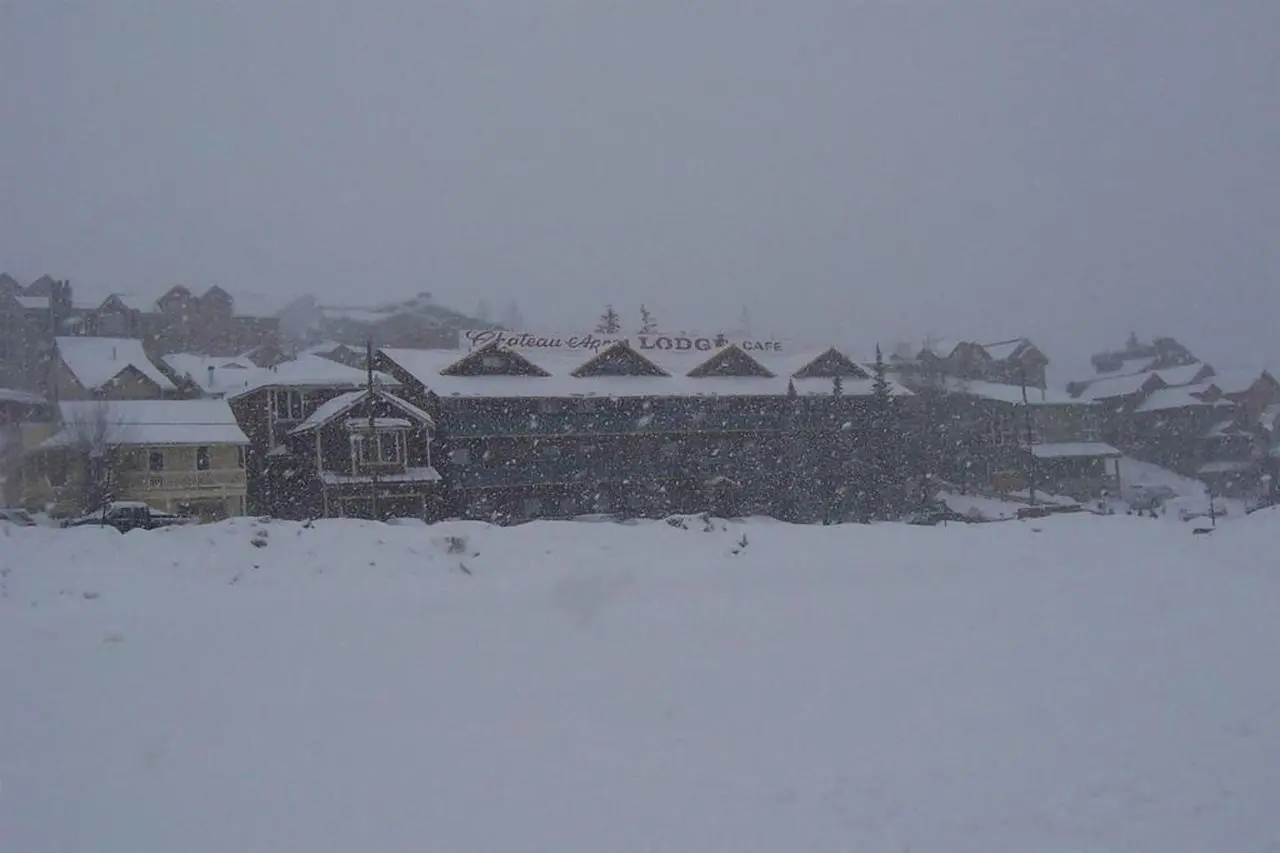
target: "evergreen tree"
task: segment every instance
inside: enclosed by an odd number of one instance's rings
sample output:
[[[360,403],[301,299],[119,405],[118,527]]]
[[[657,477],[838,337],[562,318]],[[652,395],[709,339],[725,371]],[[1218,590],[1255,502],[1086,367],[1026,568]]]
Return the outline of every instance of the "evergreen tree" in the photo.
[[[887,368],[880,347],[877,343],[875,350],[875,361],[873,367],[873,378],[872,389],[873,401],[877,404],[877,408],[888,408],[891,398],[890,386],[886,376]]]
[[[492,313],[489,304],[486,299],[481,298],[478,303],[474,314],[475,318],[485,323],[489,323],[492,319]]]
[[[644,303],[640,304],[640,326],[637,333],[644,335],[650,335],[656,333],[658,329],[656,322]]]
[[[596,334],[618,334],[621,330],[621,324],[620,317],[611,304],[608,304],[605,311],[601,316],[595,329]]]
[[[905,438],[895,426],[897,411],[886,374],[887,369],[881,349],[877,344],[868,422],[866,478],[867,484],[865,492],[869,506],[869,515],[874,518],[890,518],[902,510],[902,493],[905,485],[906,467],[901,445]]]

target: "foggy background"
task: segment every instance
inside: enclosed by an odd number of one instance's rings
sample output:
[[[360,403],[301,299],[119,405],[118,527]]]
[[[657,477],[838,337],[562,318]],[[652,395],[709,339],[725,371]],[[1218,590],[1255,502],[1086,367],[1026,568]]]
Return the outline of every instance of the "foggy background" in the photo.
[[[1056,382],[1086,373],[1089,352],[1120,345],[1128,333],[1174,335],[1217,367],[1280,365],[1277,212],[1280,196],[1280,4],[1273,0],[1110,2],[816,2],[533,0],[526,2],[80,2],[0,1],[0,267],[27,281],[44,272],[71,279],[78,293],[159,292],[176,283],[364,304],[426,291],[463,312],[516,299],[531,326],[586,330],[609,301],[633,324],[644,301],[668,330],[731,327],[745,304],[758,334],[841,344],[858,353],[931,334],[988,341],[1028,334],[1053,358]]]

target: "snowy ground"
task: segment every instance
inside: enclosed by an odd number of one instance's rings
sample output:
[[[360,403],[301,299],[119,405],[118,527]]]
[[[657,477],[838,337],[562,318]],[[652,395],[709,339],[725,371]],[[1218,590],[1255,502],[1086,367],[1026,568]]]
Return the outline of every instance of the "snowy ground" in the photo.
[[[218,525],[122,535],[105,530],[0,529],[0,849],[8,851],[799,851],[1234,851],[1280,849],[1280,619],[1280,512],[1271,509],[1197,536],[1187,527],[1128,517],[1068,516],[991,525],[798,527],[758,520],[704,531],[701,525],[542,523],[504,530],[473,524],[383,526],[355,521],[260,525],[244,519]]]

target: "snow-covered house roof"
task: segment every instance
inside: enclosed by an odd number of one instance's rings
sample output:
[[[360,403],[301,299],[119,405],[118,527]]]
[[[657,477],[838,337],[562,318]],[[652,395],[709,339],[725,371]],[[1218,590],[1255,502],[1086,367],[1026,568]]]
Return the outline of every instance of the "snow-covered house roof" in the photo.
[[[943,388],[951,393],[964,394],[1007,403],[1021,405],[1023,401],[1023,389],[1021,385],[1017,385],[976,380],[966,380],[950,377],[943,379]],[[1073,397],[1064,390],[1054,389],[1045,389],[1030,386],[1026,388],[1026,402],[1033,406],[1080,405],[1093,405],[1093,400]]]
[[[50,306],[50,301],[48,297],[38,296],[27,296],[17,296],[16,299],[23,308],[34,310],[47,310]]]
[[[243,383],[252,375],[262,370],[245,357],[219,357],[188,353],[174,353],[162,357],[165,363],[175,375],[187,378],[209,396],[219,396],[243,387]]]
[[[59,404],[61,428],[36,449],[48,449],[75,446],[88,442],[103,446],[138,445],[211,445],[222,444],[243,445],[249,443],[227,403],[221,400],[181,400],[72,401]]]
[[[871,370],[849,360],[832,349],[802,353],[746,353],[765,370],[751,375],[697,375],[699,367],[720,356],[729,347],[697,352],[686,352],[622,349],[615,346],[596,352],[565,350],[478,350],[468,353],[451,350],[382,349],[380,353],[438,396],[507,398],[542,397],[778,396],[787,394],[790,383],[801,396],[830,396],[834,390],[832,375],[811,375],[807,368],[825,374],[827,366],[842,373],[842,393],[852,397],[872,394]],[[513,353],[534,369],[519,366],[525,376],[502,371],[484,375],[464,375],[455,369],[461,360],[489,357],[500,359],[504,353]],[[605,354],[630,363],[640,375],[603,374],[590,369]],[[910,392],[891,381],[890,394],[908,396]]]
[[[1218,406],[1232,406],[1229,402],[1221,401],[1217,403],[1209,402],[1193,393],[1189,387],[1164,387],[1152,391],[1136,408],[1136,412],[1151,412],[1187,408],[1212,408]]]
[[[1008,361],[1018,357],[1031,350],[1039,351],[1031,341],[1023,337],[991,343],[981,344],[982,349],[995,361]]]
[[[1259,425],[1264,429],[1270,432],[1274,432],[1280,425],[1280,402],[1266,407],[1261,413],[1259,417]]]
[[[0,387],[0,403],[8,403],[22,405],[42,405],[47,402],[42,396],[25,391],[14,389]]]
[[[1189,385],[1206,377],[1216,376],[1212,368],[1201,362],[1194,363],[1174,367],[1162,368],[1153,371],[1169,386]]]
[[[270,367],[247,370],[243,378],[237,373],[230,377],[230,371],[224,371],[219,375],[228,382],[237,383],[235,387],[227,387],[224,393],[233,398],[265,388],[359,388],[367,383],[367,372],[315,355],[303,354],[294,359]],[[393,386],[398,384],[392,377],[379,373],[374,378],[379,385]],[[215,382],[220,377],[215,368]]]
[[[59,337],[55,339],[59,356],[78,383],[87,390],[98,390],[110,384],[124,371],[132,369],[143,375],[163,390],[173,390],[173,382],[147,357],[141,340],[124,338],[80,337]]]
[[[1275,381],[1267,371],[1234,370],[1221,373],[1216,373],[1211,377],[1191,387],[1198,391],[1202,389],[1207,390],[1211,387],[1215,387],[1224,394],[1230,395],[1246,393],[1259,382]]]
[[[1148,382],[1153,381],[1153,376],[1160,381],[1158,375],[1149,372],[1115,376],[1090,382],[1081,393],[1079,399],[1094,401],[1110,399],[1132,395],[1141,392]]]
[[[1104,442],[1065,442],[1061,443],[1031,444],[1031,454],[1037,458],[1046,459],[1075,458],[1118,458],[1124,455],[1119,450]]]
[[[342,394],[327,401],[316,408],[311,415],[291,431],[295,434],[321,428],[349,411],[373,395],[378,399],[388,403],[402,412],[419,425],[433,427],[434,422],[430,415],[420,408],[394,395],[379,389],[370,390],[366,389]]]

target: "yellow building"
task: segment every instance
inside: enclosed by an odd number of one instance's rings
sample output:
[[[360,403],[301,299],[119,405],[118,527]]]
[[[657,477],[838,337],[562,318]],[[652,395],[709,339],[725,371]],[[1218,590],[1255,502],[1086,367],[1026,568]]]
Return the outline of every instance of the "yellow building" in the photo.
[[[67,514],[97,509],[87,505],[104,499],[142,501],[159,510],[194,514],[209,520],[245,513],[246,486],[244,454],[248,441],[225,400],[105,400],[61,402],[57,431],[30,453],[24,474],[24,503],[29,506],[53,505],[54,513]]]

